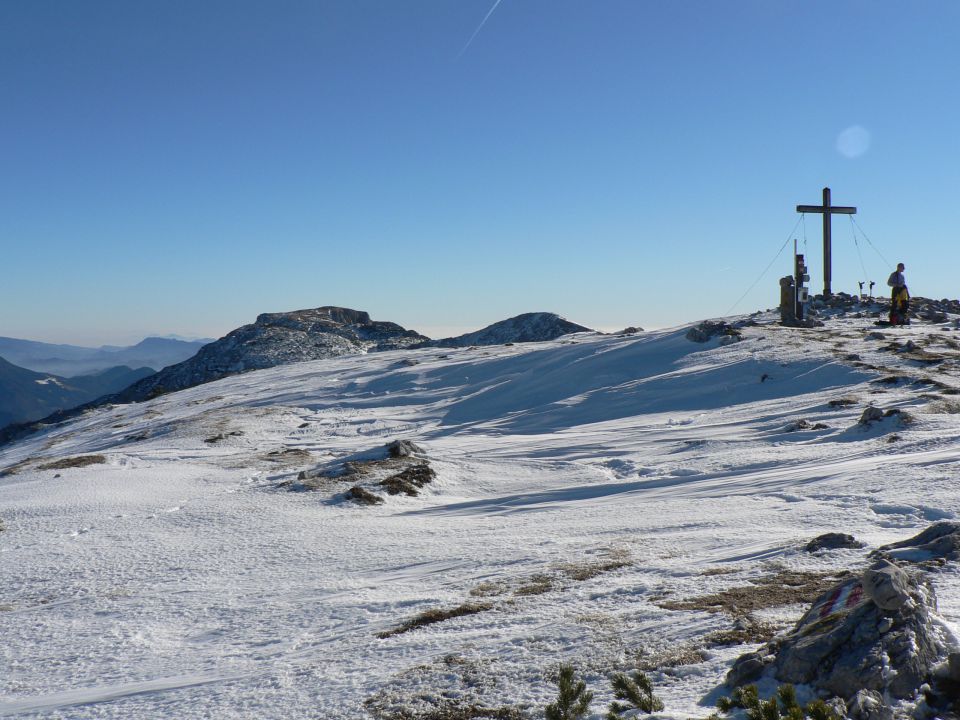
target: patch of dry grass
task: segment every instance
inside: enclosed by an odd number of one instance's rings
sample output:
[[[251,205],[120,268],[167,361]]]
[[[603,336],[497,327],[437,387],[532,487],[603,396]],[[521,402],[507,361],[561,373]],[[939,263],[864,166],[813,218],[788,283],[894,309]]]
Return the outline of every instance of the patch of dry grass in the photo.
[[[777,627],[772,624],[755,620],[751,618],[745,618],[739,621],[736,626],[728,630],[715,631],[707,634],[704,639],[708,647],[717,647],[747,644],[753,644],[766,642],[773,638],[777,631]]]
[[[62,459],[43,464],[38,465],[36,469],[43,470],[57,470],[71,468],[76,468],[99,464],[105,464],[107,461],[103,455],[89,455],[85,456],[79,456]]]
[[[456,618],[484,612],[492,609],[493,605],[489,603],[466,603],[456,607],[447,609],[438,608],[426,611],[406,621],[397,627],[377,634],[378,638],[383,639],[407,632],[414,629]]]
[[[736,567],[729,567],[717,566],[719,567],[709,568],[701,573],[701,575],[709,577],[727,574],[732,574],[738,572],[742,568]]]
[[[384,499],[360,486],[354,486],[347,491],[344,496],[347,499],[363,505],[375,505],[384,503]]]
[[[713,613],[723,612],[735,617],[742,617],[759,610],[799,603],[811,603],[849,573],[819,573],[782,571],[777,574],[758,579],[754,584],[734,587],[712,594],[681,600],[663,600],[657,603],[662,608],[672,610],[697,610]]]
[[[496,708],[475,704],[462,704],[455,701],[445,701],[439,705],[420,711],[414,711],[402,709],[396,710],[382,710],[372,709],[371,714],[378,720],[524,720],[528,717],[521,709],[504,706]]]
[[[590,563],[584,563],[568,564],[561,567],[562,572],[571,579],[577,581],[586,581],[604,573],[609,572],[631,566],[632,562],[626,560],[614,559],[610,560]]]
[[[607,548],[602,551],[603,559],[598,560],[564,564],[559,566],[559,570],[569,578],[575,581],[586,581],[606,572],[610,572],[627,567],[633,564],[628,551],[621,548]]]
[[[379,484],[385,488],[389,494],[394,495],[403,493],[409,496],[417,496],[422,488],[436,477],[435,472],[426,462],[406,468],[400,472],[382,480]]]
[[[960,414],[960,401],[956,400],[941,399],[930,403],[924,408],[925,412],[933,414]]]
[[[470,590],[469,594],[473,597],[492,597],[502,595],[506,590],[505,584],[501,582],[485,581],[479,584]]]
[[[15,475],[22,470],[26,469],[30,465],[30,461],[26,460],[7,467],[0,471],[0,477],[3,477]]]
[[[543,594],[554,589],[554,584],[553,580],[549,575],[543,574],[536,574],[529,578],[525,583],[514,590],[514,595],[519,596],[531,596]]]
[[[667,668],[673,668],[700,663],[706,660],[706,655],[702,650],[688,644],[654,649],[642,649],[637,652],[635,659],[636,669],[642,672],[650,672]]]

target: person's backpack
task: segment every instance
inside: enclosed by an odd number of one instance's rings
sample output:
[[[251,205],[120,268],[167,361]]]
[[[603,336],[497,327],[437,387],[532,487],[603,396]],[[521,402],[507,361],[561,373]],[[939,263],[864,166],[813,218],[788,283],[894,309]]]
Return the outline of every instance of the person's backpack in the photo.
[[[893,294],[891,303],[890,320],[890,324],[906,324],[908,321],[907,314],[909,307],[909,292],[905,286],[897,289]]]

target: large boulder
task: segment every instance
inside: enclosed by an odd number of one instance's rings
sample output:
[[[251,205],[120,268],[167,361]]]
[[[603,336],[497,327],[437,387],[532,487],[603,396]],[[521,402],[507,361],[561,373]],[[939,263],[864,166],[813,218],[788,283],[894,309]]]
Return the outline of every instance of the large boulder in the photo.
[[[743,656],[736,661],[728,676],[728,684],[736,685],[755,680],[766,673],[781,682],[808,685],[826,695],[842,697],[853,703],[859,691],[865,690],[875,694],[859,698],[862,712],[876,696],[897,700],[915,697],[923,685],[933,680],[935,669],[945,661],[955,641],[937,615],[935,594],[918,569],[905,570],[882,560],[859,576],[848,579],[832,588],[819,598],[790,632],[773,640],[760,650]]]

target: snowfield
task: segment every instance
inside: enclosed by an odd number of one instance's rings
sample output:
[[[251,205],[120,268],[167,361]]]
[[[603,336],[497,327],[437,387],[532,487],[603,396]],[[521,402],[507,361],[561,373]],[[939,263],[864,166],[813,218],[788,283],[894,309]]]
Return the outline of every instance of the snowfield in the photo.
[[[750,587],[765,595],[786,572],[811,577],[861,568],[869,551],[960,513],[957,476],[960,452],[960,336],[951,323],[879,330],[870,318],[838,318],[810,330],[782,328],[762,313],[737,342],[692,343],[683,328],[621,336],[583,333],[544,343],[472,348],[405,350],[293,364],[236,376],[136,404],[105,407],[0,450],[0,591],[0,716],[62,718],[429,718],[440,707],[516,708],[535,718],[554,697],[558,664],[570,661],[596,694],[592,717],[602,718],[611,697],[610,673],[644,666],[670,718],[710,715],[731,661],[760,643],[725,644],[723,633],[791,627],[807,606],[786,596],[745,616],[682,605],[731,588]],[[346,459],[368,457],[396,438],[422,446],[437,477],[416,496],[383,494],[384,503],[367,507],[343,498],[352,483],[333,477]],[[950,564],[932,578],[947,625],[960,626],[960,573]],[[816,535],[833,531],[851,533],[867,547],[809,554],[802,547]],[[856,422],[870,404],[906,412],[864,427]],[[397,633],[403,624],[426,612],[458,610],[452,617]],[[293,492],[300,471],[322,476],[317,490]],[[85,467],[69,460],[92,456]]]

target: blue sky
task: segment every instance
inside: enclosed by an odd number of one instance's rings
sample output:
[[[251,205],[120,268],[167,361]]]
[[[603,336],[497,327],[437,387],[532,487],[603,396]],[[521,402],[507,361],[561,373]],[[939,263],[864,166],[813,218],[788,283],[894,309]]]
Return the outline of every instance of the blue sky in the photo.
[[[834,218],[834,290],[854,291],[858,280],[884,282],[893,262],[904,261],[913,294],[956,298],[960,201],[959,2],[772,1],[502,0],[464,52],[493,0],[203,1],[86,2],[15,0],[0,4],[0,244],[0,335],[92,345],[135,341],[149,333],[217,337],[263,313],[333,304],[361,309],[433,336],[468,331],[521,312],[547,309],[591,327],[663,326],[776,305],[779,276],[790,273],[789,246],[760,283],[735,306],[788,238],[806,239],[814,289],[822,288],[820,216],[808,216],[793,234],[797,204],[819,204],[822,186],[832,187],[834,204],[858,206],[862,266],[847,217]]]

